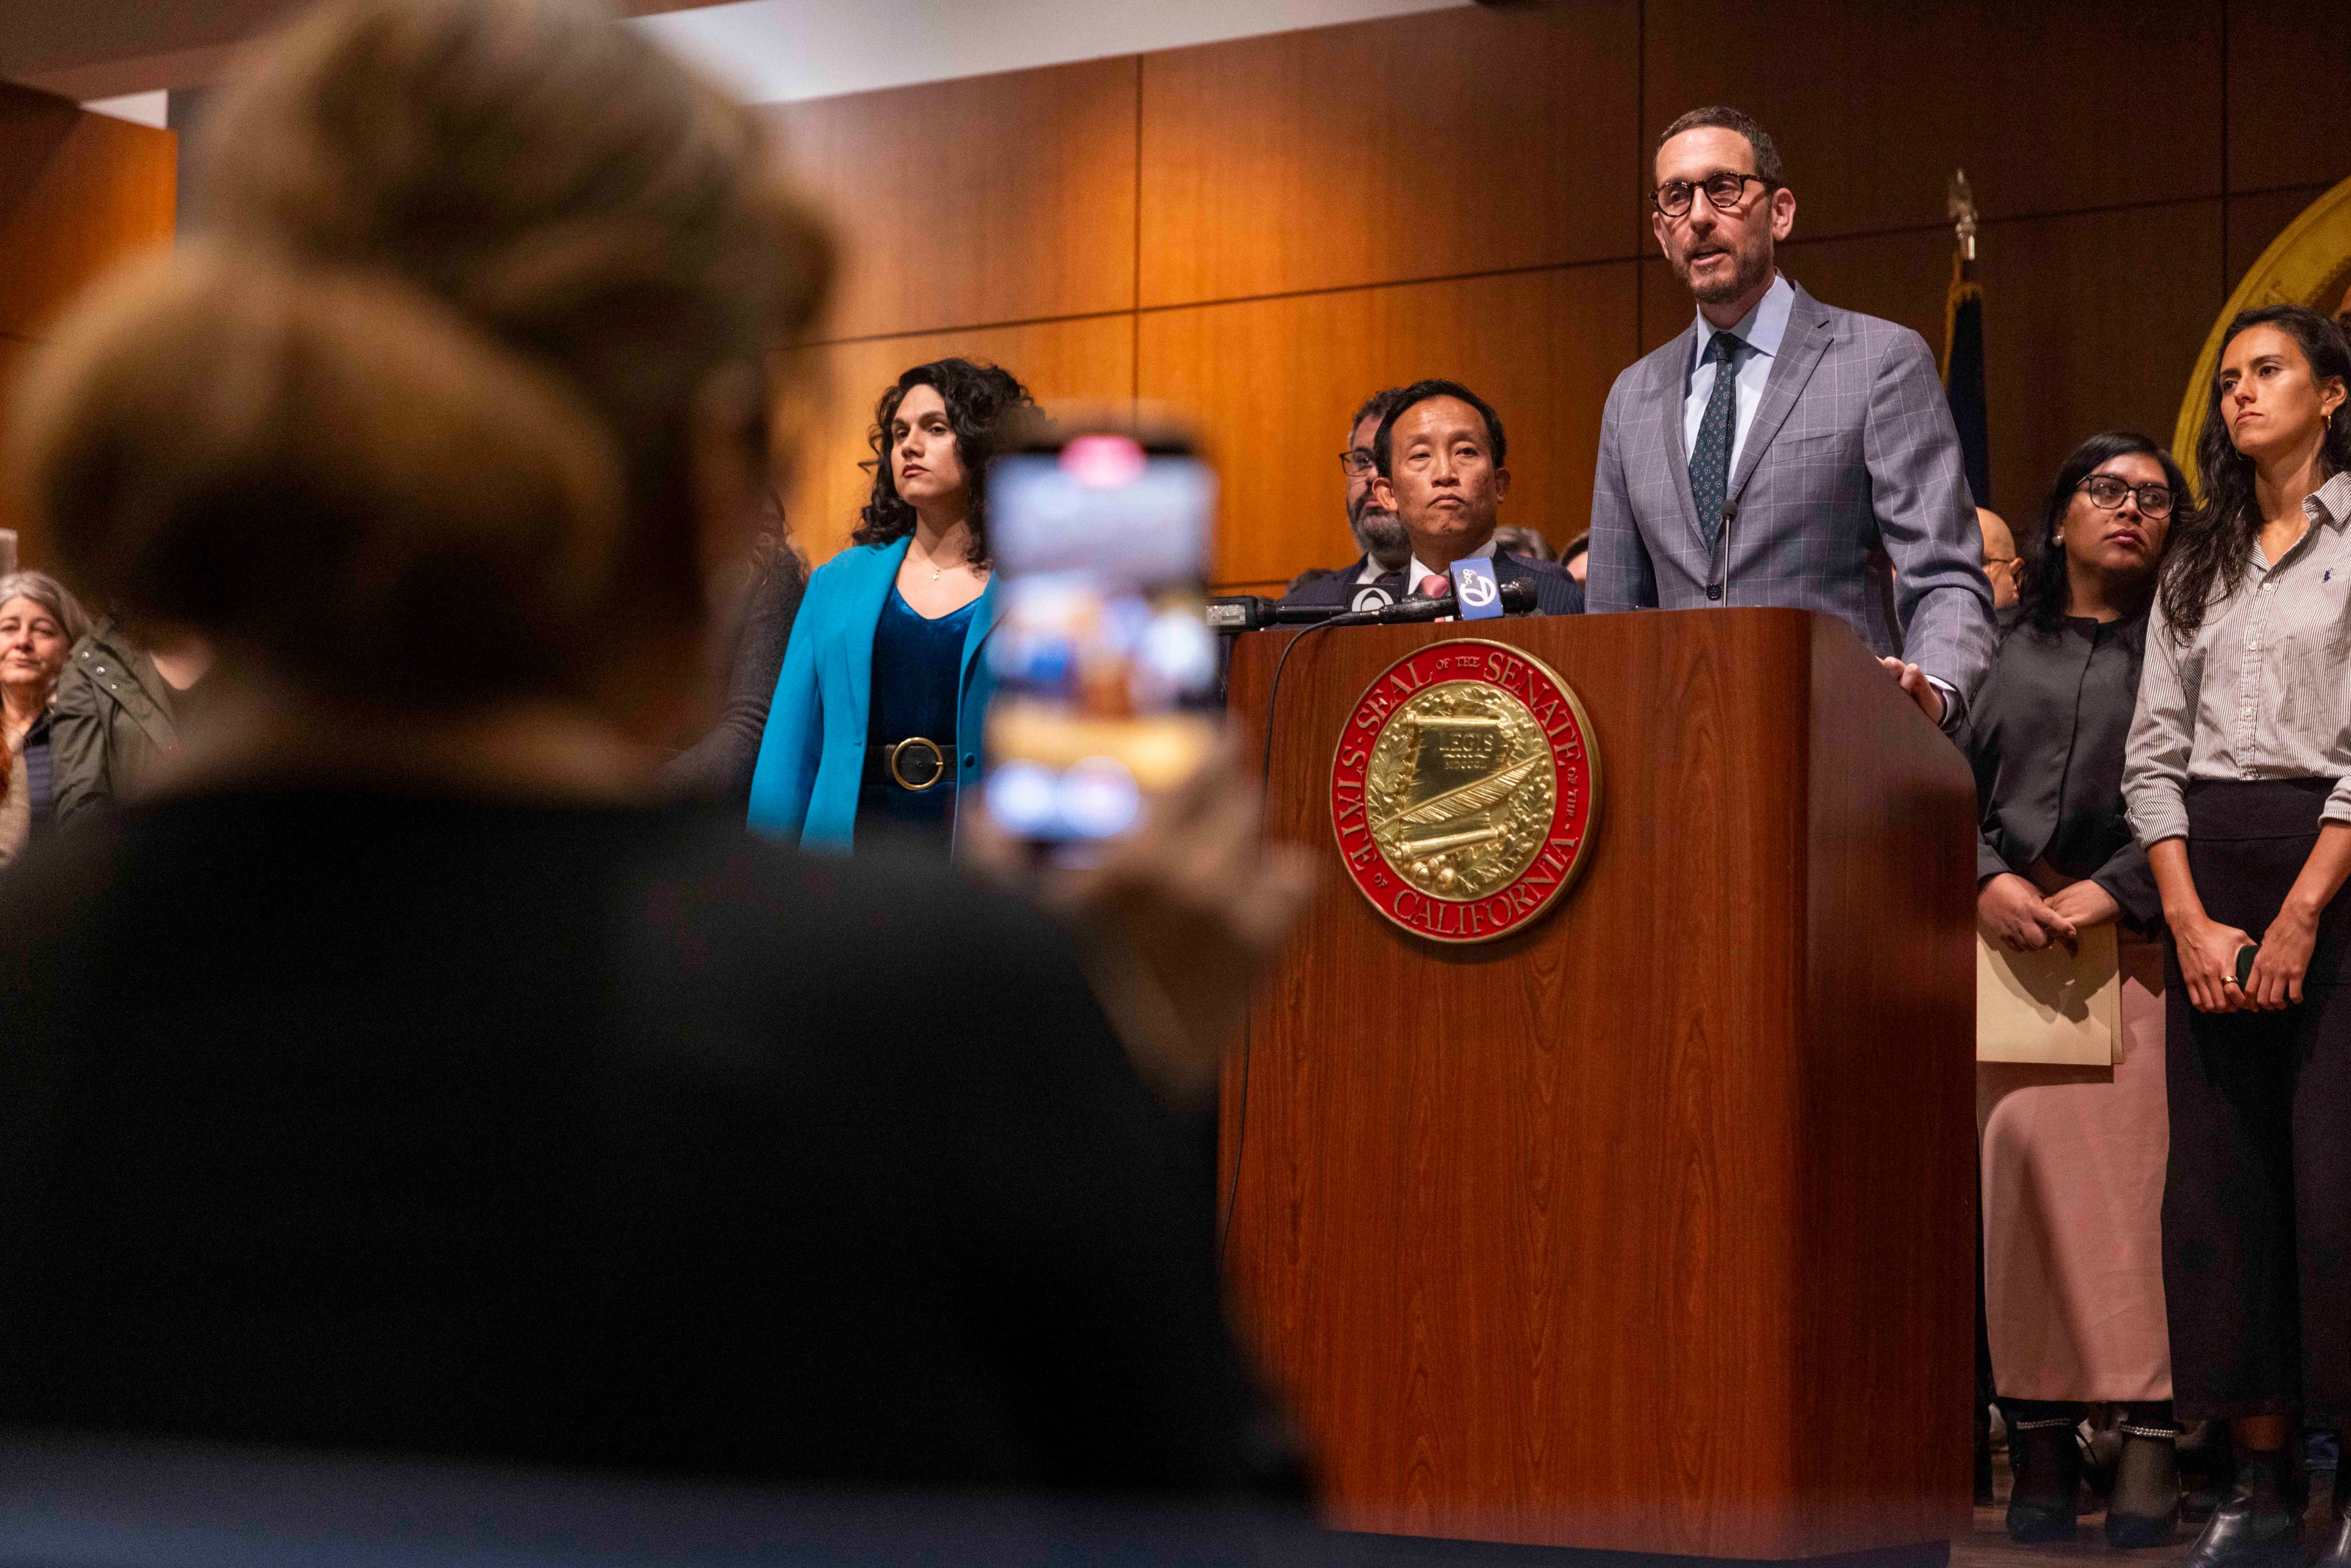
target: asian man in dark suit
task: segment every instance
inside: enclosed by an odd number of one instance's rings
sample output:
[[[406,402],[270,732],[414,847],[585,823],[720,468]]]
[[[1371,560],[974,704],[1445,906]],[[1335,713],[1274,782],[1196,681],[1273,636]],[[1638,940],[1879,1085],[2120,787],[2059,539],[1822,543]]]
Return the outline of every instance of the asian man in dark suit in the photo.
[[[1404,570],[1383,577],[1379,583],[1400,597],[1409,592],[1432,597],[1450,591],[1449,568],[1463,559],[1489,559],[1499,582],[1528,581],[1535,590],[1538,614],[1573,614],[1583,611],[1583,590],[1562,568],[1499,550],[1494,538],[1500,507],[1510,491],[1506,434],[1498,413],[1471,389],[1451,381],[1426,380],[1402,390],[1374,436],[1374,498],[1396,515],[1411,545],[1411,556]]]

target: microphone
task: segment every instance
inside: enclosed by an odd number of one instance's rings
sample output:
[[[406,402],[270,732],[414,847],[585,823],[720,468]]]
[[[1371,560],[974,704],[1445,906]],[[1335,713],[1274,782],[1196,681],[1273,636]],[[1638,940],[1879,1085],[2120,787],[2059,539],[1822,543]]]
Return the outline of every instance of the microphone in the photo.
[[[1424,623],[1461,614],[1457,594],[1449,592],[1431,598],[1408,597],[1386,606],[1363,611],[1345,611],[1334,606],[1293,607],[1280,615],[1285,623],[1292,617],[1333,625]],[[1504,614],[1523,614],[1536,610],[1537,597],[1533,583],[1519,580],[1499,584],[1500,609]]]
[[[1207,602],[1207,623],[1212,631],[1230,634],[1280,626],[1330,624],[1344,626],[1427,622],[1460,614],[1457,595],[1449,592],[1434,598],[1409,597],[1359,611],[1343,605],[1280,605],[1263,597],[1242,595],[1210,598]],[[1538,608],[1534,584],[1520,580],[1499,583],[1501,611],[1505,614],[1525,614]]]

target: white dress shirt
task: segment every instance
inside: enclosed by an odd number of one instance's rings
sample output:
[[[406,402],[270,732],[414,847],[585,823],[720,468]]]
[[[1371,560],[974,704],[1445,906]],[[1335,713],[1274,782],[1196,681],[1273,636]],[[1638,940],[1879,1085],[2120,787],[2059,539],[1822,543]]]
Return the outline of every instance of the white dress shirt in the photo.
[[[1772,283],[1754,308],[1728,330],[1742,343],[1736,356],[1734,427],[1729,472],[1734,476],[1793,309],[1794,289],[1786,278],[1775,273]],[[1706,356],[1716,328],[1700,314],[1691,367],[1687,375],[1684,411],[1683,452],[1686,462],[1694,446],[1719,367]]]

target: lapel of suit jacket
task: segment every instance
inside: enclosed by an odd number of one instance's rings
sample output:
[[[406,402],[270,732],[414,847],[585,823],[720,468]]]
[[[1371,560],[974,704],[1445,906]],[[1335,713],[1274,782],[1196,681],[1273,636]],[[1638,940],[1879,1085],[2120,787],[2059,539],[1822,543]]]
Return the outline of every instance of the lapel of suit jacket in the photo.
[[[1804,291],[1792,284],[1795,297],[1779,354],[1775,357],[1757,413],[1751,424],[1726,495],[1734,502],[1759,465],[1761,455],[1781,429],[1829,343],[1828,311]]]
[[[1688,368],[1697,350],[1696,324],[1674,340],[1661,366],[1656,400],[1656,439],[1670,468],[1674,491],[1680,503],[1682,516],[1692,540],[1703,550],[1704,540],[1688,477],[1688,455],[1684,434],[1684,407]]]

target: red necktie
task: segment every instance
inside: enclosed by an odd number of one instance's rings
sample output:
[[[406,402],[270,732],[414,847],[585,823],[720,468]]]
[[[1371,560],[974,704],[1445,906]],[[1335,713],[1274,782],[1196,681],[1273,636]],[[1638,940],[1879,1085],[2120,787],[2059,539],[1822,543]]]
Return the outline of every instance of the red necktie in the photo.
[[[1430,599],[1440,598],[1450,592],[1449,578],[1442,575],[1432,573],[1421,578],[1417,589],[1419,596]]]

